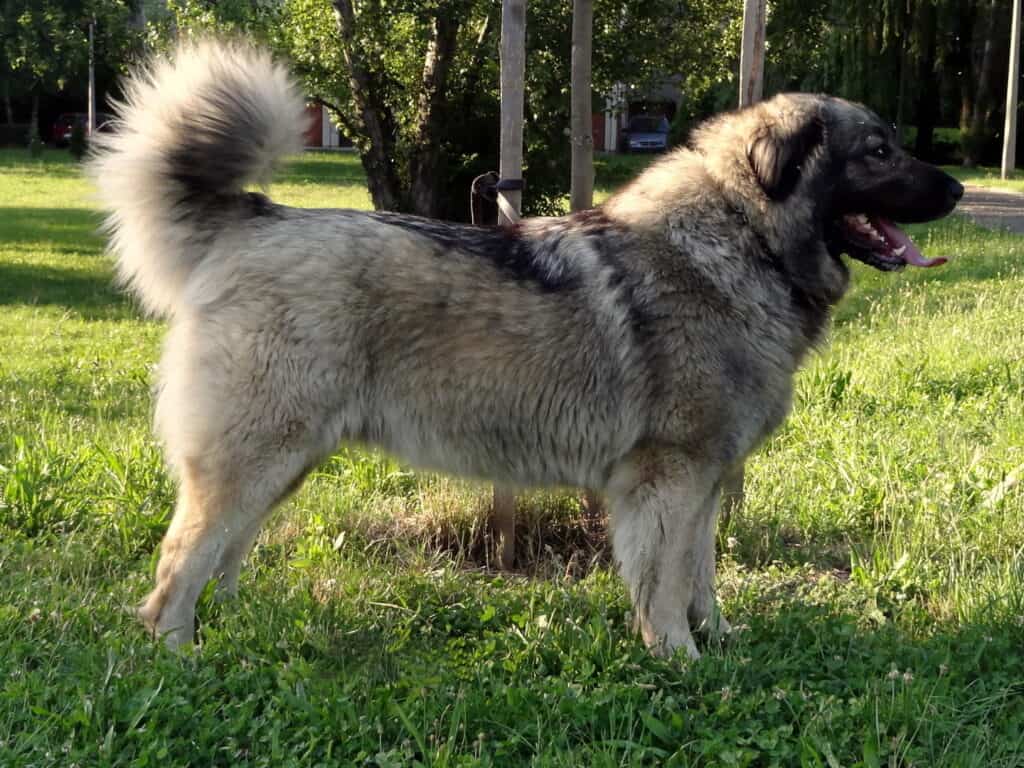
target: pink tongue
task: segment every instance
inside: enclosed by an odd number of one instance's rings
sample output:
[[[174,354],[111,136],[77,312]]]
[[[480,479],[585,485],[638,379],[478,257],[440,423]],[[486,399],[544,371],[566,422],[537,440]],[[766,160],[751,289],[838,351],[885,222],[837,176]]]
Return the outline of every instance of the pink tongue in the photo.
[[[898,249],[901,245],[906,247],[900,257],[907,264],[919,267],[933,267],[946,263],[947,259],[943,257],[939,257],[930,259],[923,256],[913,241],[894,224],[890,221],[885,219],[872,217],[871,221],[874,227],[882,233],[892,249]]]

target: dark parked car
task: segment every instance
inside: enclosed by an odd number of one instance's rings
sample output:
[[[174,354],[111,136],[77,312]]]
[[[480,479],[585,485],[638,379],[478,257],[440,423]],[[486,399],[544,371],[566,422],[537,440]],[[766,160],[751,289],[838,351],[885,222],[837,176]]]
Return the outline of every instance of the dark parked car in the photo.
[[[659,152],[666,151],[668,147],[669,122],[665,116],[640,115],[631,118],[626,129],[624,129],[620,145],[621,150],[625,152]]]
[[[61,113],[53,125],[51,136],[51,141],[58,147],[65,146],[69,144],[73,128],[77,124],[86,125],[88,118],[87,113]],[[107,113],[97,112],[95,117],[96,121],[97,131],[107,130],[107,124],[114,117]]]

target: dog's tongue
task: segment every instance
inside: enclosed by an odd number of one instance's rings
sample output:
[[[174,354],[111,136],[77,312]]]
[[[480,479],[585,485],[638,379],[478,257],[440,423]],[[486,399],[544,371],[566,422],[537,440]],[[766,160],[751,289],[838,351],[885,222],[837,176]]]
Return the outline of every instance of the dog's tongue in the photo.
[[[902,246],[906,249],[899,255],[905,263],[919,267],[934,267],[945,263],[948,259],[940,257],[930,259],[923,256],[920,251],[910,238],[892,222],[883,218],[873,218],[872,222],[876,229],[881,232],[893,250],[897,250]]]

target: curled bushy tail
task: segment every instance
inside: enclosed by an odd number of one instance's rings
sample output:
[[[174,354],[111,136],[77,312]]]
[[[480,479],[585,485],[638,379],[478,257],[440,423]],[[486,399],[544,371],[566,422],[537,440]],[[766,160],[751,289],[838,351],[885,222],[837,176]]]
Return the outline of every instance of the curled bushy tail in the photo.
[[[120,278],[136,292],[149,312],[173,314],[191,269],[204,257],[210,237],[231,223],[225,218],[244,214],[244,185],[267,180],[276,161],[284,154],[299,150],[305,122],[303,100],[285,68],[274,62],[269,53],[242,43],[206,41],[181,45],[173,56],[155,58],[126,79],[123,102],[117,106],[116,133],[99,135],[88,166],[105,209]]]

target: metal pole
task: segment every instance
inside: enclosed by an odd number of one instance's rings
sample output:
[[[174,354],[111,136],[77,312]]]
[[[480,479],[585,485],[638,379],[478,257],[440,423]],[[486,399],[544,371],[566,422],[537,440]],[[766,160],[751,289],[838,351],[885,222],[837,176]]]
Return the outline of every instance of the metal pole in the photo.
[[[763,81],[766,17],[766,0],[745,0],[744,7],[743,26],[739,81],[739,107],[746,107],[761,100],[763,93]]]
[[[88,101],[87,110],[88,114],[87,127],[87,135],[92,138],[96,125],[95,94],[94,49],[94,37],[95,17],[89,22],[89,47],[88,70]]]
[[[1001,168],[1001,178],[1006,179],[1012,175],[1015,167],[1015,153],[1018,103],[1018,87],[1020,63],[1020,34],[1021,0],[1014,0],[1013,5],[1010,44],[1009,65],[1004,130],[1004,139]]]

